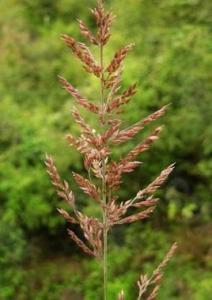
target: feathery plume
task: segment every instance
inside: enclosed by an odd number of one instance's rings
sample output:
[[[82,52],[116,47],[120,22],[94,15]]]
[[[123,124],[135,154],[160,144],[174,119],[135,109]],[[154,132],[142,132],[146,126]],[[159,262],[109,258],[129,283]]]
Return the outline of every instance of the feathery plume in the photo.
[[[87,45],[66,34],[62,35],[62,39],[72,52],[82,63],[85,71],[95,75],[100,84],[99,103],[95,104],[85,97],[65,79],[59,75],[59,80],[64,88],[75,100],[77,104],[88,111],[97,115],[98,126],[95,130],[88,124],[78,109],[72,108],[72,117],[81,130],[79,137],[74,137],[70,132],[66,137],[68,144],[75,147],[82,156],[85,168],[88,172],[88,179],[76,173],[72,173],[76,183],[84,193],[93,199],[99,207],[102,213],[102,220],[88,216],[76,209],[74,196],[67,181],[62,181],[55,165],[53,158],[47,155],[45,161],[48,173],[59,197],[65,200],[72,207],[74,217],[65,210],[59,207],[58,211],[71,227],[74,223],[83,233],[82,240],[72,229],[68,229],[68,233],[74,242],[87,254],[103,260],[103,287],[104,300],[107,300],[107,268],[108,234],[112,227],[116,225],[127,224],[146,219],[154,212],[158,199],[153,195],[156,191],[165,181],[175,166],[171,165],[160,173],[158,177],[144,189],[139,191],[133,199],[120,202],[116,194],[122,182],[122,175],[133,171],[142,163],[136,160],[139,154],[147,150],[159,137],[162,127],[158,127],[145,139],[127,154],[118,162],[111,160],[111,146],[126,142],[140,132],[145,126],[163,116],[169,106],[165,106],[129,127],[121,129],[122,121],[117,117],[121,110],[122,106],[126,105],[136,93],[137,88],[135,84],[130,85],[125,91],[121,93],[121,81],[123,69],[123,61],[134,46],[134,44],[127,45],[116,52],[108,66],[104,62],[104,47],[107,43],[111,35],[111,26],[114,20],[113,13],[105,11],[103,0],[97,0],[97,5],[91,12],[95,19],[97,27],[97,31],[95,35],[82,20],[78,20],[80,32],[89,42],[99,48],[99,57],[96,59]],[[141,275],[138,281],[139,293],[138,300],[144,295],[146,300],[153,300],[157,295],[164,268],[176,250],[176,244],[174,244],[161,263],[155,270],[150,278],[146,275]],[[118,294],[118,300],[125,300],[124,291]],[[93,175],[95,180],[93,184]]]

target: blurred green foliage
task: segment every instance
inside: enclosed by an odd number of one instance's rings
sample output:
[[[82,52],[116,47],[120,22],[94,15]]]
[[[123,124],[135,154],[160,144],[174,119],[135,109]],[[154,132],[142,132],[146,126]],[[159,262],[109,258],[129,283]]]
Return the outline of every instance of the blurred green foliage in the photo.
[[[127,58],[123,82],[123,88],[134,81],[138,81],[139,91],[124,113],[123,118],[126,124],[135,122],[168,102],[172,104],[169,112],[163,120],[166,127],[160,141],[156,143],[150,151],[142,157],[142,167],[132,176],[126,176],[120,195],[126,199],[151,180],[166,166],[175,160],[178,166],[160,195],[162,199],[150,227],[140,227],[132,226],[121,242],[119,240],[121,231],[115,231],[111,243],[116,245],[111,253],[111,268],[110,299],[114,299],[117,292],[124,286],[129,300],[133,298],[136,278],[141,270],[150,271],[168,249],[170,240],[175,238],[189,246],[181,248],[179,255],[167,271],[167,275],[159,299],[183,299],[187,298],[197,300],[209,299],[212,292],[210,253],[211,241],[210,234],[204,232],[211,219],[212,165],[212,113],[211,90],[212,71],[211,39],[212,21],[211,17],[212,5],[211,0],[112,0],[106,2],[117,15],[111,40],[106,52],[108,62],[116,48],[135,40],[137,46],[134,52]],[[75,19],[79,17],[88,23],[92,29],[94,25],[87,8],[94,6],[95,1],[60,0],[56,1],[44,0],[1,0],[0,5],[0,63],[1,67],[0,78],[0,214],[0,300],[18,299],[81,299],[81,295],[86,295],[86,299],[95,299],[100,291],[100,272],[94,262],[77,262],[77,269],[85,270],[87,278],[73,268],[73,264],[68,265],[67,251],[74,245],[70,243],[66,248],[65,224],[57,215],[55,208],[62,205],[56,198],[54,191],[44,170],[43,159],[46,152],[53,153],[62,176],[72,181],[70,174],[73,169],[83,173],[81,159],[75,151],[68,148],[63,137],[69,131],[78,132],[70,117],[71,100],[57,83],[57,74],[62,74],[91,99],[98,99],[95,79],[85,74],[80,65],[70,54],[59,38],[61,33],[70,33],[81,40]],[[118,157],[134,146],[142,137],[138,136],[135,140],[123,147],[114,150],[114,155]],[[78,199],[80,205],[88,203],[80,193]],[[196,228],[200,228],[195,240],[191,235]],[[85,209],[89,212],[94,208],[87,204]],[[86,114],[87,118],[92,124],[96,123]],[[196,247],[196,253],[193,248],[193,242]],[[77,250],[73,247],[72,255]],[[58,270],[57,264],[63,265]],[[53,255],[52,260],[47,259]]]

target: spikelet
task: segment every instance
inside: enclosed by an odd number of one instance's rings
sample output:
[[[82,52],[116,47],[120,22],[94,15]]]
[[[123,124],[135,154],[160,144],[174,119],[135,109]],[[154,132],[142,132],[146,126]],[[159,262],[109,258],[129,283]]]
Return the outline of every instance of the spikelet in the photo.
[[[119,144],[129,140],[130,139],[143,129],[145,125],[149,124],[151,122],[156,120],[160,117],[164,115],[168,108],[168,104],[157,111],[150,115],[144,119],[140,121],[128,128],[120,131],[118,133],[115,137],[114,135],[113,142],[115,144]]]
[[[82,20],[78,20],[80,30],[83,36],[85,36],[92,44],[97,45],[98,45],[98,41],[95,36],[94,36],[86,25]]]
[[[85,121],[83,117],[80,115],[79,111],[75,108],[73,108],[72,111],[72,115],[75,121],[81,128],[82,133],[87,139],[91,143],[95,144],[96,137],[95,136],[92,129],[91,128]]]
[[[110,188],[114,189],[112,190],[117,190],[122,181],[121,180],[121,175],[124,173],[128,173],[133,172],[135,168],[141,164],[139,161],[134,161],[135,158],[141,153],[148,150],[153,142],[157,140],[160,133],[163,127],[159,127],[154,130],[154,131],[145,141],[137,146],[127,154],[125,158],[123,158],[119,163],[113,162],[108,166],[108,170],[106,178],[108,184]]]
[[[107,148],[105,147],[100,150],[100,151],[93,147],[93,145],[95,142],[95,140],[89,138],[82,135],[78,138],[73,137],[73,135],[72,134],[68,134],[67,136],[66,134],[66,140],[70,146],[74,146],[84,157],[84,165],[87,170],[93,165],[93,162],[99,161],[103,158],[107,156],[109,153]]]
[[[161,172],[159,176],[151,183],[144,189],[138,192],[136,196],[136,199],[141,199],[147,194],[153,194],[166,180],[172,171],[173,171],[175,164],[172,164],[169,166]]]
[[[153,142],[159,139],[159,134],[160,134],[163,128],[161,125],[160,127],[156,128],[150,135],[149,137],[145,139],[145,141],[137,146],[127,154],[127,155],[121,162],[122,166],[123,165],[127,162],[129,162],[133,160],[141,153],[148,150]]]
[[[114,20],[115,16],[110,12],[105,12],[104,6],[102,1],[98,1],[97,6],[96,8],[92,9],[91,8],[91,12],[96,20],[96,21],[98,28],[97,37],[98,45],[105,45],[108,41],[111,35],[110,30],[111,30],[111,26]]]
[[[68,233],[72,239],[83,251],[84,252],[89,255],[91,256],[95,256],[95,255],[92,250],[88,248],[84,242],[71,230],[69,229],[67,229]]]
[[[75,198],[72,191],[70,190],[69,185],[67,181],[62,182],[56,167],[54,163],[54,161],[52,157],[48,155],[46,155],[45,164],[47,169],[47,173],[48,173],[51,179],[53,185],[55,186],[58,196],[63,199],[67,201],[70,206],[75,210]]]
[[[158,198],[153,198],[153,196],[148,197],[146,200],[144,200],[139,202],[133,203],[136,201],[132,201],[132,202],[131,206],[139,208],[143,207],[154,206],[156,205],[159,200]]]
[[[57,209],[61,216],[63,216],[63,217],[68,223],[75,224],[79,223],[78,220],[70,216],[68,212],[67,212],[63,209]]]
[[[69,145],[74,147],[83,155],[91,151],[89,150],[91,149],[87,140],[83,137],[76,138],[71,134],[67,134],[65,138],[67,142]]]
[[[97,219],[89,217],[86,216],[81,213],[79,213],[79,218],[80,226],[83,232],[85,238],[89,243],[91,245],[93,254],[98,258],[100,258],[102,254],[102,241],[103,227],[102,223],[97,220]]]
[[[109,94],[108,98],[108,102],[117,94],[121,87],[121,83],[122,77],[123,69],[121,66],[117,71],[112,74],[111,74],[105,78],[104,83],[104,87],[110,91]]]
[[[116,204],[117,198],[113,198],[107,205],[108,224],[109,227],[111,227],[116,224],[120,220],[123,215],[125,215],[129,207],[130,201],[126,201],[125,203]]]
[[[78,90],[73,87],[69,82],[62,77],[61,76],[57,76],[59,77],[59,82],[61,83],[68,93],[69,93],[73,96],[77,103],[91,112],[96,113],[99,111],[98,106],[88,101],[85,97],[81,96],[81,95]]]
[[[143,219],[149,216],[149,214],[153,212],[159,199],[155,198],[151,196],[145,200],[134,204],[135,200],[135,199],[130,200],[117,204],[117,198],[112,198],[112,199],[108,204],[106,208],[107,208],[108,221],[109,227],[111,227],[116,224],[132,223],[138,220]],[[143,208],[143,209],[149,207],[149,208],[145,210],[130,216],[123,218],[123,217],[128,211],[130,207]]]
[[[151,214],[154,212],[155,208],[154,206],[149,208],[148,208],[145,210],[135,214],[131,215],[120,220],[114,223],[115,224],[120,224],[118,225],[122,224],[131,223],[141,220],[148,218],[150,215]]]
[[[88,48],[85,44],[77,42],[74,38],[69,36],[63,33],[62,38],[67,46],[72,49],[73,54],[81,60],[84,68],[87,72],[92,73],[98,77],[100,76],[102,70],[100,66],[96,63],[93,57],[93,56]]]
[[[83,191],[97,202],[100,203],[101,203],[100,199],[99,194],[95,185],[91,183],[88,179],[86,179],[82,176],[76,173],[73,173],[73,176],[76,182]]]
[[[64,185],[61,179],[54,162],[53,158],[47,154],[46,153],[45,164],[47,169],[47,173],[48,173],[51,179],[52,184],[58,189],[61,190],[64,188]]]
[[[113,122],[109,122],[109,126],[110,125],[108,129],[102,134],[101,139],[102,143],[106,144],[107,143],[111,143],[113,140],[115,135],[116,136],[118,134],[120,126],[122,122],[119,120],[113,120]]]
[[[127,162],[127,161],[123,163],[122,160],[120,163],[112,162],[108,167],[106,176],[106,180],[109,187],[113,190],[117,190],[122,182],[121,177],[123,173],[129,173],[133,171],[137,167],[142,163],[138,161]]]
[[[119,96],[114,99],[109,103],[108,104],[107,108],[107,112],[111,112],[113,110],[117,109],[121,106],[128,103],[130,100],[130,98],[136,94],[136,84],[132,84],[123,94],[124,95]]]
[[[120,68],[123,61],[129,52],[133,49],[134,45],[134,44],[130,43],[132,44],[127,45],[124,47],[118,50],[115,54],[111,62],[107,68],[106,67],[106,71],[110,74],[111,74],[115,72]]]

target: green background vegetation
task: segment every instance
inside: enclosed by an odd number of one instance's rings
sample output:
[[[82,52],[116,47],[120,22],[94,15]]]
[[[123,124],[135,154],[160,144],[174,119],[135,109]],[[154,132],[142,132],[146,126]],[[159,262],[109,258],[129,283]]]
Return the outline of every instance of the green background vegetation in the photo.
[[[212,77],[212,42],[211,38],[212,24],[212,0],[108,0],[107,3],[118,17],[114,26],[112,38],[106,52],[108,61],[117,48],[129,42],[136,42],[136,48],[126,61],[123,85],[138,81],[139,91],[122,116],[129,125],[165,104],[172,103],[170,110],[162,121],[166,128],[159,141],[141,158],[144,163],[134,174],[125,178],[121,193],[124,200],[131,196],[142,186],[148,182],[170,163],[176,161],[176,170],[160,193],[161,200],[156,213],[149,222],[114,229],[111,237],[110,266],[110,300],[115,299],[118,292],[124,287],[128,300],[135,300],[136,281],[140,272],[151,272],[175,240],[179,242],[179,251],[168,267],[159,298],[163,300],[185,299],[200,300],[210,299],[212,292],[212,240],[211,236],[212,148],[212,107],[210,86]],[[70,131],[78,134],[70,116],[71,99],[61,88],[57,82],[57,74],[63,75],[91,99],[96,96],[96,81],[84,73],[80,65],[73,57],[60,39],[61,32],[71,34],[82,41],[75,20],[79,17],[94,27],[88,8],[94,6],[95,1],[78,0],[0,0],[0,7],[0,142],[0,300],[84,299],[88,300],[101,299],[101,277],[99,268],[96,263],[84,257],[66,235],[66,225],[56,212],[56,207],[61,207],[44,169],[43,159],[46,152],[53,154],[62,176],[71,180],[71,170],[84,172],[80,155],[67,146],[63,138]],[[79,202],[87,211],[92,212],[94,208],[72,185]],[[116,155],[120,156],[139,141],[141,135],[123,147],[116,149]]]

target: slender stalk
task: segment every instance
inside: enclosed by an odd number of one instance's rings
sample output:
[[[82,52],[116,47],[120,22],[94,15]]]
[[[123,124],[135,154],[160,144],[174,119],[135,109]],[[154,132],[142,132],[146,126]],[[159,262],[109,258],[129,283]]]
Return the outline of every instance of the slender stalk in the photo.
[[[108,239],[107,233],[108,235],[107,224],[107,213],[105,208],[103,208],[103,259],[103,300],[107,300],[107,291],[108,271],[107,258],[108,244],[107,238]],[[103,46],[101,43],[100,48],[100,63],[102,70],[100,81],[100,91],[102,108],[103,110],[104,102],[104,60],[103,56],[104,54],[103,50]],[[107,191],[105,174],[106,172],[106,164],[105,160],[102,160],[102,200],[105,205],[107,202]]]
[[[104,56],[103,50],[103,46],[101,43],[100,48],[100,65],[102,69],[101,76],[100,81],[101,79],[100,83],[101,89],[100,93],[101,97],[101,103],[103,106],[104,102],[104,82],[103,84],[104,78],[104,70],[103,72],[104,65],[104,61],[103,54]]]
[[[103,258],[103,268],[104,284],[104,300],[107,300],[107,284],[108,276],[107,267],[108,269],[107,262],[107,250],[108,246],[107,239],[107,216],[105,212],[105,210],[103,214],[104,229],[103,233],[104,237],[103,236],[104,241]]]

